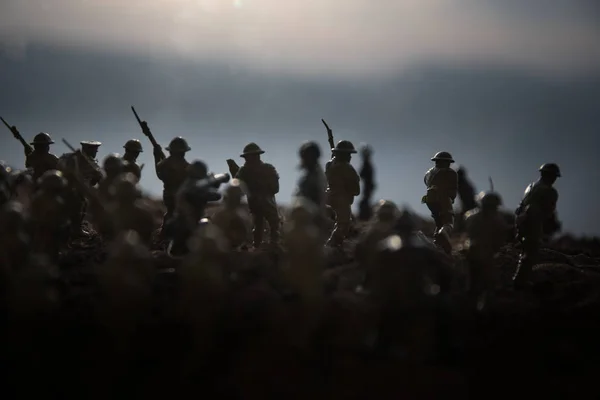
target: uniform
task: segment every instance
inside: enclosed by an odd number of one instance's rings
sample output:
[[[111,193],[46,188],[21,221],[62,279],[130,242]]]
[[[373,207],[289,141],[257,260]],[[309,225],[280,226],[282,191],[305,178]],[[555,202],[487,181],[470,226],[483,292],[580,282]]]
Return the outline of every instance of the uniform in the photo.
[[[138,182],[141,178],[141,167],[137,163],[137,159],[139,156],[139,154],[143,152],[142,146],[139,140],[135,139],[128,140],[123,147],[125,149],[125,153],[122,158],[125,162],[123,172],[127,173],[131,173],[137,178]]]
[[[224,207],[218,210],[211,218],[211,222],[215,225],[220,228],[223,233],[228,240],[230,247],[235,249],[243,245],[246,241],[251,229],[251,221],[249,213],[241,206],[241,200],[243,196],[243,188],[242,190],[240,180],[234,179],[225,190],[224,197]]]
[[[25,164],[26,168],[34,170],[33,171],[32,177],[34,184],[46,171],[58,169],[58,157],[49,153],[49,146],[54,143],[49,134],[42,132],[35,136],[31,144],[35,149],[26,158]]]
[[[354,198],[360,194],[360,178],[354,167],[350,164],[351,154],[357,153],[351,141],[339,141],[336,147],[332,150],[334,157],[327,165],[325,172],[328,184],[326,192],[326,202],[334,210],[336,217],[336,222],[332,233],[328,241],[329,245],[340,246],[348,234],[352,215],[351,207],[354,201]]]

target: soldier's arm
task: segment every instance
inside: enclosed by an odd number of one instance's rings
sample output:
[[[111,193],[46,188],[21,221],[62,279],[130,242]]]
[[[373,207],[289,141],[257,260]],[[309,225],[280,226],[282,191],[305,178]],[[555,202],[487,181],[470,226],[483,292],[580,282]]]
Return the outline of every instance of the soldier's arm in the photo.
[[[165,160],[162,160],[155,164],[156,175],[158,179],[164,182],[165,174]]]
[[[274,166],[270,164],[266,164],[266,168],[267,167],[269,172],[267,173],[269,174],[268,179],[271,184],[269,189],[272,195],[278,194],[280,189],[279,184],[279,180],[280,178],[278,173]]]
[[[32,168],[33,166],[32,157],[33,159],[33,153],[28,154],[30,155],[26,155],[25,164],[25,168]]]
[[[349,189],[352,196],[356,196],[360,195],[361,190],[360,185],[360,177],[354,168],[354,167],[348,164],[349,167],[348,172],[348,181],[350,185]]]
[[[58,169],[59,159],[56,155],[52,154],[48,154],[48,159],[49,163],[52,167],[52,169]]]
[[[448,174],[447,180],[448,188],[448,193],[452,200],[455,200],[457,196],[458,192],[458,174],[453,169],[449,169]]]

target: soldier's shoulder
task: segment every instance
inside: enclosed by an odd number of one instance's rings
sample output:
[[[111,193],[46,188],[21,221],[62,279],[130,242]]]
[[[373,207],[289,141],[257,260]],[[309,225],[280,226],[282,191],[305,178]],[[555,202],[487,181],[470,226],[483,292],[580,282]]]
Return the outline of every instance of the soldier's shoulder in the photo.
[[[263,163],[263,168],[266,168],[264,169],[272,171],[276,172],[277,171],[275,166],[269,163]]]
[[[47,153],[46,158],[53,161],[58,161],[59,159],[60,158],[55,155],[50,153]]]
[[[480,215],[480,211],[479,208],[475,208],[466,212],[464,216],[465,217],[465,221],[472,220],[476,218]]]

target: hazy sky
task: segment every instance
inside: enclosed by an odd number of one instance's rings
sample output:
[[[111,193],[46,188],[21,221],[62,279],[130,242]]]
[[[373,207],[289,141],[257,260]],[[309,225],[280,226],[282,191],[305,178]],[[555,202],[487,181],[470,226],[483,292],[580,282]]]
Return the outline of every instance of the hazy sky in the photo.
[[[374,147],[379,185],[377,196],[390,198],[425,214],[427,210],[418,202],[424,191],[423,174],[432,163],[428,160],[437,150],[448,150],[467,167],[479,189],[485,189],[490,174],[509,208],[515,208],[527,183],[537,178],[537,167],[544,162],[559,162],[565,176],[556,184],[560,192],[559,213],[568,231],[600,235],[596,206],[600,204],[599,171],[591,167],[600,147],[600,8],[598,1],[517,0],[377,0],[301,0],[209,0],[79,1],[3,0],[0,4],[0,114],[30,139],[41,130],[49,131],[58,143],[53,148],[56,153],[66,152],[62,137],[77,145],[80,140],[102,140],[99,158],[120,149],[129,137],[141,138],[146,149],[141,161],[147,164],[142,184],[153,194],[159,194],[162,186],[153,174],[151,150],[129,109],[132,104],[149,124],[159,142],[165,145],[177,134],[187,137],[193,149],[189,158],[203,158],[216,173],[226,171],[225,158],[237,158],[246,142],[255,141],[267,151],[264,159],[276,165],[282,177],[280,201],[288,201],[296,180],[297,146],[305,139],[317,140],[327,149],[326,135],[319,118],[328,120],[336,138],[369,143]],[[20,144],[0,125],[2,157],[18,167],[24,162]]]

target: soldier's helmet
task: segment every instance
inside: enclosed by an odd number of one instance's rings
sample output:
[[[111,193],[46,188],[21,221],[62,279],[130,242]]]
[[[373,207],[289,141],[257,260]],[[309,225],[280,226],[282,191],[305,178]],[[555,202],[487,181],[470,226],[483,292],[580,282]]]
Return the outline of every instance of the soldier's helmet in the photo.
[[[97,141],[83,141],[79,143],[82,147],[95,148],[96,148],[100,147],[102,143]]]
[[[114,174],[118,174],[124,167],[124,162],[118,153],[113,153],[106,156],[103,161],[103,169],[110,175]]]
[[[299,154],[300,158],[305,159],[309,159],[316,160],[320,158],[321,154],[320,146],[316,142],[312,141],[307,141],[302,144],[299,150]]]
[[[360,147],[361,157],[362,155],[363,159],[368,159],[372,156],[373,152],[373,150],[371,146],[367,144],[362,144]]]
[[[54,142],[49,134],[44,132],[41,132],[36,135],[35,136],[33,140],[30,144],[33,145],[48,145],[56,143]]]
[[[378,203],[376,207],[375,213],[377,218],[382,221],[390,221],[398,217],[399,213],[399,209],[395,203],[391,201],[382,199]]]
[[[466,170],[463,166],[462,166],[457,169],[457,173],[459,177],[463,177],[466,176],[467,171]]]
[[[244,190],[243,185],[241,181],[237,179],[233,179],[224,190],[224,198],[226,201],[229,200],[239,201],[244,195]]]
[[[132,173],[128,173],[119,177],[112,185],[109,190],[110,194],[116,198],[122,201],[133,201],[141,196],[141,192],[137,185],[137,178]]]
[[[186,140],[182,137],[177,137],[172,140],[171,141],[166,149],[167,151],[172,152],[179,152],[184,153],[190,151],[191,149]]]
[[[127,141],[123,147],[126,150],[134,152],[139,152],[139,153],[143,152],[143,150],[142,145],[140,141],[136,139],[132,139]]]
[[[245,157],[249,155],[253,155],[258,154],[258,155],[266,153],[256,144],[257,143],[252,142],[248,144],[243,148],[243,151],[240,157]]]
[[[331,149],[332,152],[339,153],[348,153],[352,154],[357,153],[357,152],[354,146],[350,141],[346,140],[342,140],[337,143],[337,144],[335,148]]]
[[[551,174],[557,177],[561,177],[561,175],[560,170],[558,165],[554,163],[547,163],[540,166],[539,171]]]
[[[194,160],[187,168],[187,174],[189,178],[194,179],[203,179],[207,177],[208,171],[208,167],[204,162],[199,160]]]
[[[446,161],[452,163],[454,163],[455,162],[453,158],[450,153],[445,151],[440,151],[442,152],[437,152],[431,159],[431,161]]]
[[[55,170],[49,170],[44,173],[37,181],[39,188],[44,191],[51,192],[57,192],[63,190],[68,186],[68,182],[61,171]]]
[[[491,209],[499,208],[502,204],[502,198],[498,193],[489,191],[487,192],[483,191],[477,196],[477,200],[480,204],[482,208]]]

